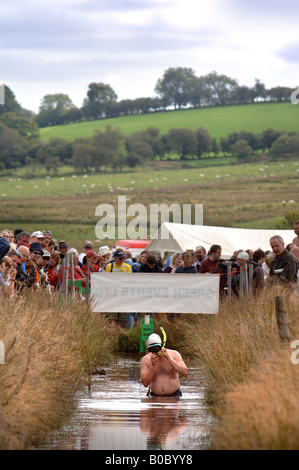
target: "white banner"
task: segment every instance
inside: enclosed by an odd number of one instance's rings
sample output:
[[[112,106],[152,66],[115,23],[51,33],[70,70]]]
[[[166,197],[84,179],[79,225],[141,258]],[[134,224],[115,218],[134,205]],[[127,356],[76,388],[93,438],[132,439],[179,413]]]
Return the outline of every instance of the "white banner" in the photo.
[[[151,274],[143,273],[102,273],[91,273],[91,304],[93,312],[121,312],[130,313],[134,312],[147,313],[171,313],[214,314],[218,313],[219,305],[219,276],[211,274],[177,274],[155,273]]]

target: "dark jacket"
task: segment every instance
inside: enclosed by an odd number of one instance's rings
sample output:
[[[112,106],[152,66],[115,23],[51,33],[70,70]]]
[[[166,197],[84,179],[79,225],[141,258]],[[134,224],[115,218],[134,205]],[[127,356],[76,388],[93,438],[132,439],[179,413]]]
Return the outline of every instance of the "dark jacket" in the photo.
[[[161,268],[160,267],[157,262],[156,263],[153,269],[150,269],[147,263],[141,265],[139,271],[139,272],[150,273],[159,273],[163,272]]]
[[[4,258],[4,256],[6,256],[10,250],[10,248],[11,248],[9,243],[5,238],[0,236],[0,260]]]
[[[180,266],[176,269],[175,273],[193,273],[197,274],[198,272],[195,266],[192,265],[187,267],[181,266]]]
[[[272,260],[270,268],[269,277],[267,282],[278,281],[283,283],[290,282],[297,282],[298,278],[297,274],[298,272],[298,261],[296,257],[291,253],[285,249],[281,257],[276,257]]]

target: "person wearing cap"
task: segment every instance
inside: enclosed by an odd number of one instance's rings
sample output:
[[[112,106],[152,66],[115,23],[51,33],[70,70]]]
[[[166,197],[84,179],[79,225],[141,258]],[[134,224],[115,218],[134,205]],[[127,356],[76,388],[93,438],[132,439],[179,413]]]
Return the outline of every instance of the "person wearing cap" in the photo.
[[[131,266],[126,263],[125,262],[125,255],[123,250],[119,249],[117,249],[114,253],[113,260],[109,263],[106,266],[105,271],[108,272],[127,272],[125,273],[131,272]]]
[[[48,247],[50,242],[52,239],[52,232],[48,230],[45,230],[42,232],[44,237],[41,241],[43,248],[47,248]]]
[[[130,273],[131,273],[132,269],[130,265],[125,262],[125,254],[123,250],[121,249],[116,249],[114,253],[113,260],[109,263],[108,263],[104,269],[105,272]],[[128,312],[126,315],[126,318],[125,329],[128,330],[132,327],[137,320],[137,314]]]
[[[33,243],[39,243],[41,244],[44,237],[43,233],[40,231],[36,231],[32,233],[29,240],[29,245],[31,245]]]
[[[238,266],[238,274],[234,275],[231,282],[232,289],[235,295],[238,297],[239,295],[240,278],[241,276],[240,272],[246,269],[246,265],[249,260],[249,255],[247,252],[243,251],[238,251],[236,255],[237,262]]]
[[[64,258],[69,248],[69,246],[67,242],[63,240],[58,243],[58,250],[61,256],[61,258]]]
[[[96,264],[98,256],[97,253],[92,250],[89,250],[83,259],[82,271],[85,277],[87,273],[87,260],[89,260],[90,267],[89,269],[89,273],[99,272],[99,266]]]
[[[141,361],[141,381],[145,387],[150,387],[151,391],[150,396],[163,396],[180,397],[182,394],[180,390],[180,383],[179,376],[187,377],[188,373],[188,369],[179,352],[171,349],[162,348],[162,341],[159,335],[154,333],[149,336],[147,343],[147,348],[148,354],[143,357]]]
[[[31,274],[34,280],[34,284],[39,285],[40,285],[41,280],[40,271],[40,266],[41,260],[43,253],[42,245],[38,242],[33,242],[35,243],[31,243],[29,250],[29,256],[31,260],[32,261],[33,261],[35,266]]]

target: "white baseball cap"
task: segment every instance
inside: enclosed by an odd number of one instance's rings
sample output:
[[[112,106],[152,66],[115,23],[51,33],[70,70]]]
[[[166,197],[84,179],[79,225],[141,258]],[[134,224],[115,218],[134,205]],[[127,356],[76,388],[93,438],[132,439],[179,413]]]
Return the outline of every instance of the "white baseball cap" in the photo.
[[[44,238],[44,234],[40,231],[35,231],[37,232],[33,232],[31,235],[31,237]]]

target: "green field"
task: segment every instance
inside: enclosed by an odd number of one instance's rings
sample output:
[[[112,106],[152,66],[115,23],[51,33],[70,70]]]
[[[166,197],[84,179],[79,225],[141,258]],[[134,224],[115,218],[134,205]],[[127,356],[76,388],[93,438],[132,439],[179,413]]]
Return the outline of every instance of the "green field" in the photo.
[[[66,239],[80,250],[86,238],[93,240],[96,247],[102,244],[113,244],[113,240],[97,241],[95,233],[96,223],[101,219],[95,215],[97,206],[104,203],[111,204],[117,213],[118,196],[127,196],[127,206],[136,203],[144,204],[149,215],[149,204],[204,204],[204,225],[267,229],[277,229],[284,219],[285,215],[291,213],[299,213],[299,157],[297,161],[238,164],[185,169],[171,169],[172,163],[168,162],[168,166],[157,170],[100,174],[72,175],[71,169],[63,168],[63,176],[49,177],[43,173],[37,178],[28,180],[21,174],[14,176],[0,177],[0,214],[1,228],[15,229],[21,227],[29,231],[51,229],[57,240]]]
[[[218,138],[226,136],[231,132],[244,130],[256,133],[260,133],[269,128],[278,130],[299,131],[299,106],[292,105],[291,103],[260,103],[260,104],[229,106],[197,109],[162,112],[140,115],[135,115],[110,119],[106,119],[59,126],[55,126],[41,129],[40,133],[42,141],[48,141],[53,137],[59,137],[72,141],[77,138],[82,137],[87,138],[92,136],[97,129],[103,130],[108,125],[119,128],[124,135],[129,135],[135,131],[146,129],[152,126],[160,129],[161,135],[165,134],[172,128],[189,128],[193,130],[202,127],[206,129],[212,137]]]

